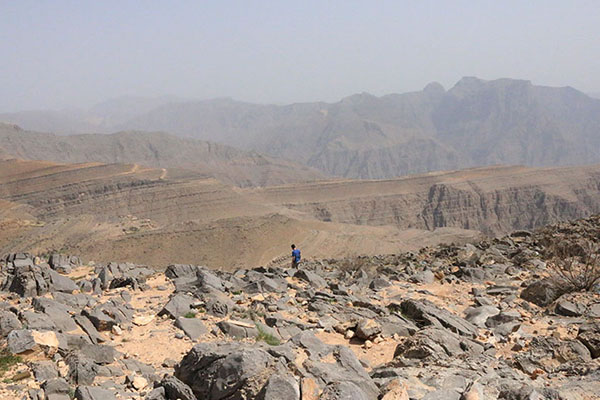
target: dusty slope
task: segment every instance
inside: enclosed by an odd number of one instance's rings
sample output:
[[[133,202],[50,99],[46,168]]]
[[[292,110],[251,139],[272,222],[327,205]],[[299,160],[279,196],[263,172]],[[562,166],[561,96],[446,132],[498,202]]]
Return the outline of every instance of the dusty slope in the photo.
[[[233,188],[213,179],[185,170],[144,168],[136,164],[59,164],[47,162],[10,160],[0,162],[0,250],[41,252],[62,249],[96,260],[128,260],[160,266],[167,262],[202,263],[217,268],[230,268],[243,265],[260,265],[287,255],[290,242],[297,243],[308,257],[341,257],[349,255],[389,253],[402,249],[415,249],[442,241],[463,241],[474,238],[480,231],[490,234],[499,234],[513,229],[532,228],[554,221],[585,216],[600,211],[600,166],[542,169],[518,167],[500,167],[438,173],[381,181],[335,181],[254,189]]]

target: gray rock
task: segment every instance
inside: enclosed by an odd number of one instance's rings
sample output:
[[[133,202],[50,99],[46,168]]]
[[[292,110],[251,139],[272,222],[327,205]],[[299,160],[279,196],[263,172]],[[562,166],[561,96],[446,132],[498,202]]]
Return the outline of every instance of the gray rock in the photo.
[[[205,326],[201,320],[196,318],[192,318],[178,317],[175,323],[175,326],[183,330],[184,332],[190,339],[195,340],[208,332],[207,328]]]
[[[235,394],[244,391],[247,398],[256,398],[263,386],[257,387],[252,383],[255,378],[266,376],[267,370],[276,360],[264,350],[259,348],[245,348],[235,343],[217,344],[202,343],[193,347],[184,357],[179,365],[175,369],[175,376],[183,382],[189,385],[198,399],[214,399],[235,398]]]
[[[593,324],[589,325],[585,325],[581,326],[578,333],[577,338],[581,343],[587,347],[590,352],[593,359],[596,359],[600,357],[600,324]]]
[[[446,310],[439,308],[429,301],[425,300],[416,300],[411,299],[403,301],[400,305],[400,308],[404,316],[411,319],[420,327],[431,326],[448,329],[461,335],[472,337],[476,337],[478,333],[477,327],[465,320],[453,314]]]
[[[50,361],[39,361],[41,362],[36,362],[32,364],[32,368],[35,379],[39,382],[43,382],[54,378],[58,378],[58,371],[57,371],[54,363]]]
[[[360,389],[359,393],[369,399],[377,399],[379,394],[379,390],[364,368],[351,350],[344,346],[335,346],[333,353],[336,363],[319,362],[311,358],[302,363],[307,372],[327,385],[338,384],[345,382],[352,384]]]
[[[283,399],[288,400],[300,400],[300,387],[298,381],[292,375],[288,374],[283,375],[281,374],[276,374],[271,376],[270,376],[258,397],[259,400],[279,400]]]
[[[253,321],[221,321],[216,324],[220,328],[222,332],[228,335],[239,339],[256,337],[258,334],[258,330],[255,325]]]
[[[365,340],[372,339],[382,331],[382,327],[374,320],[365,318],[359,321],[356,328],[356,336],[361,339]]]
[[[75,399],[80,400],[117,400],[117,399],[113,392],[108,390],[103,389],[98,387],[86,386],[78,386],[75,392]]]
[[[91,321],[86,317],[82,315],[78,315],[73,317],[74,321],[79,325],[88,336],[90,340],[93,344],[103,343],[105,340],[100,334]]]
[[[52,286],[53,290],[60,292],[71,293],[79,289],[75,282],[67,277],[61,275],[57,272],[53,270],[48,271]]]
[[[55,394],[68,394],[69,390],[70,390],[70,386],[64,379],[60,378],[54,378],[45,381],[41,386],[44,391],[46,395]]]
[[[494,328],[502,324],[520,320],[522,315],[517,311],[504,311],[493,316],[489,317],[486,321],[485,325],[489,328]]]
[[[172,399],[183,400],[197,400],[196,396],[195,396],[190,387],[175,377],[173,376],[167,376],[158,384],[164,389],[165,397],[170,400]]]
[[[562,295],[562,291],[555,283],[548,279],[544,280],[539,280],[532,283],[521,292],[520,297],[525,300],[542,307],[548,306]]]
[[[461,394],[455,390],[451,389],[440,389],[442,390],[437,390],[429,393],[424,396],[421,400],[461,400]]]
[[[465,319],[471,323],[479,327],[484,327],[486,322],[488,318],[499,314],[500,310],[493,306],[489,305],[487,306],[482,306],[468,309],[466,313]]]
[[[8,334],[7,339],[8,348],[11,353],[15,354],[19,354],[34,349],[36,345],[30,330],[13,330]]]
[[[360,387],[355,384],[351,382],[344,381],[342,382],[336,382],[331,384],[327,386],[319,398],[319,400],[374,400],[378,397],[368,396]]]
[[[555,312],[560,315],[571,317],[578,317],[584,314],[586,310],[585,306],[581,304],[574,304],[573,302],[562,300],[563,301],[558,301],[555,307]]]
[[[69,368],[69,378],[71,382],[80,385],[91,385],[93,382],[97,374],[97,367],[94,362],[78,354],[69,354],[66,359],[66,362]]]
[[[50,330],[55,331],[57,328],[52,319],[50,319],[47,315],[40,313],[30,311],[26,311],[21,313],[21,319],[22,323],[30,329],[44,331]]]
[[[166,315],[173,319],[184,315],[192,310],[192,305],[195,301],[194,298],[184,294],[175,294],[158,314],[159,316]]]
[[[295,278],[305,281],[313,287],[317,289],[327,287],[327,282],[321,277],[315,273],[311,271],[301,269],[297,271],[294,275]]]
[[[22,325],[15,314],[9,311],[0,311],[0,337],[6,337],[11,331],[16,330],[22,330]]]
[[[165,397],[165,390],[163,387],[159,387],[152,390],[148,393],[144,399],[145,400],[170,400]]]

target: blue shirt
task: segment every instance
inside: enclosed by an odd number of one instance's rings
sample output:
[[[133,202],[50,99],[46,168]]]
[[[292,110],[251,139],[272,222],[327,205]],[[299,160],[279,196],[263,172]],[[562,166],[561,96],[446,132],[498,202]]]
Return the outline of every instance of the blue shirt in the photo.
[[[296,263],[300,262],[301,257],[301,253],[299,249],[294,249],[292,252],[292,257],[294,257],[294,262],[296,262]]]

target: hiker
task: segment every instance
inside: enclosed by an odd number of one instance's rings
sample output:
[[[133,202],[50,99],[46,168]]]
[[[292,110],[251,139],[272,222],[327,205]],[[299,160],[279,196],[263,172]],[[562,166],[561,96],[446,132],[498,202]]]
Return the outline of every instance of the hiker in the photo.
[[[299,249],[296,249],[295,243],[291,245],[292,251],[292,268],[297,268],[301,260],[301,253]]]

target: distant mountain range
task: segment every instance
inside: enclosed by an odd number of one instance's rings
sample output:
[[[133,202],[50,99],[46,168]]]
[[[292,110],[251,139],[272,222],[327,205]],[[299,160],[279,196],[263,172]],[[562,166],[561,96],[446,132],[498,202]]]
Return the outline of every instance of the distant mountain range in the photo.
[[[327,175],[357,178],[387,178],[413,173],[497,164],[519,164],[535,166],[582,164],[600,162],[600,101],[570,87],[554,88],[533,85],[529,81],[509,79],[489,81],[468,77],[462,79],[448,91],[436,83],[429,84],[423,91],[377,97],[366,93],[353,95],[335,103],[304,103],[281,106],[252,104],[226,99],[200,101],[183,101],[167,98],[144,102],[138,99],[121,99],[113,104],[109,102],[77,116],[73,113],[27,112],[0,115],[0,120],[16,123],[28,129],[65,133],[80,132],[110,132],[124,130],[169,132],[178,136],[216,142],[289,160],[317,169]]]
[[[156,132],[121,132],[113,134],[87,134],[64,136],[23,130],[17,126],[0,123],[0,159],[20,158],[31,160],[46,160],[65,163],[83,163],[90,162],[113,163],[136,163],[147,166],[162,168],[182,168],[191,170],[197,175],[213,177],[227,183],[243,187],[250,186],[264,186],[311,181],[325,177],[319,171],[291,161],[262,155],[254,151],[244,151],[225,145],[191,139],[179,138],[168,134]]]

